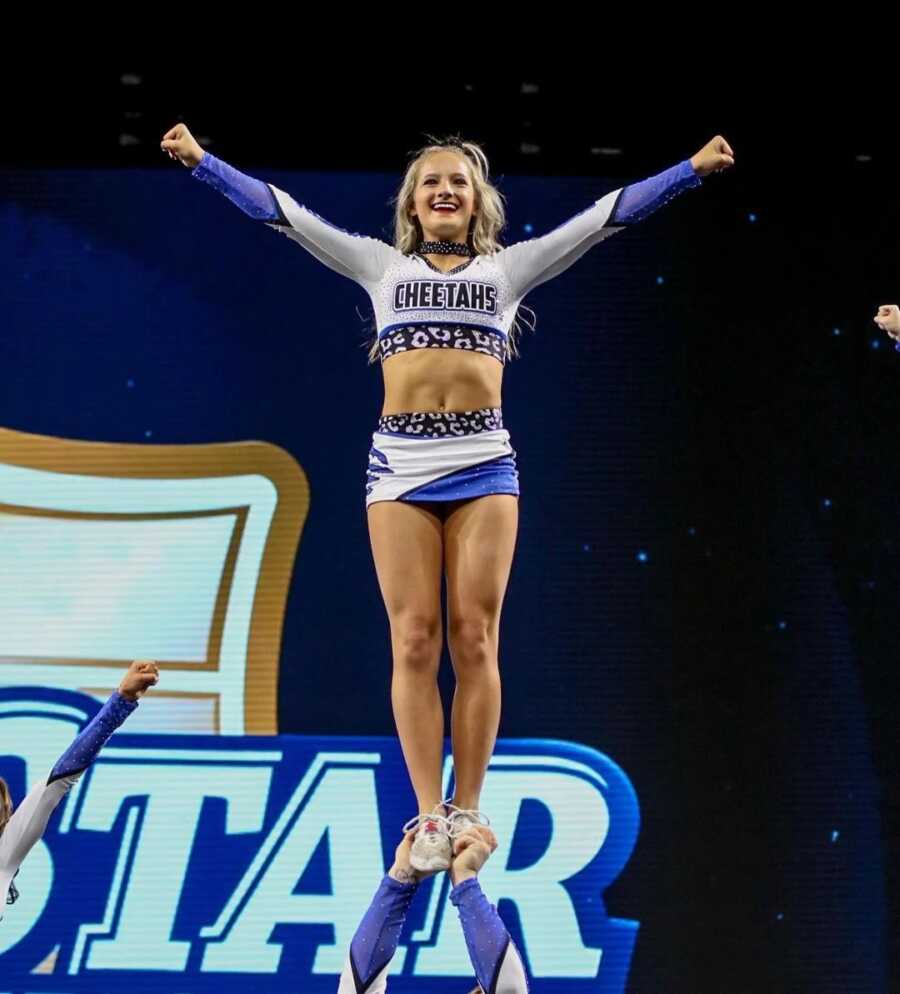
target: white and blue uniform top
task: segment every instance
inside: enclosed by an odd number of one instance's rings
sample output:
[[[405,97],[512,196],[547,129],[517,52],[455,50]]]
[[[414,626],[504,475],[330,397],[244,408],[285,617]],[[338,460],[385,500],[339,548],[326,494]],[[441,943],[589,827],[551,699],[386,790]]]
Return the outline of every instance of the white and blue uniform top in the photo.
[[[381,240],[343,231],[296,201],[286,192],[241,173],[207,152],[192,174],[216,188],[253,217],[266,222],[302,246],[326,266],[361,285],[371,298],[383,360],[396,353],[388,345],[392,336],[414,329],[451,328],[464,332],[452,340],[422,338],[421,347],[455,347],[485,352],[503,362],[510,353],[509,337],[520,303],[532,289],[563,272],[596,244],[625,227],[644,218],[685,189],[701,184],[689,160],[645,181],[610,192],[548,234],[477,256],[446,273],[436,268],[421,254],[406,255]],[[407,351],[408,342],[396,351]]]

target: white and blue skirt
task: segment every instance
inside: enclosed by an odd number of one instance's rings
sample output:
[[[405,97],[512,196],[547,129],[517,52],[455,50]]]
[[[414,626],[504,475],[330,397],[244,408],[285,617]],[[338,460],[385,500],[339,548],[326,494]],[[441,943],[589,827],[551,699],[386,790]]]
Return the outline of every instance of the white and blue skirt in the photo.
[[[366,486],[366,506],[383,501],[430,502],[440,503],[472,499],[492,494],[519,495],[518,472],[508,433],[503,427],[501,408],[485,408],[466,412],[427,412],[389,415],[380,418],[370,448]]]

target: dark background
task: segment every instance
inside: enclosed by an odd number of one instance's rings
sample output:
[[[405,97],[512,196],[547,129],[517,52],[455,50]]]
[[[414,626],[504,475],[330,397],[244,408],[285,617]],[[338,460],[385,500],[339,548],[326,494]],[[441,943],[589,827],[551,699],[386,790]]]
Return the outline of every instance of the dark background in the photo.
[[[519,457],[523,487],[520,543],[503,619],[504,736],[560,737],[586,743],[610,755],[632,777],[645,821],[633,861],[607,895],[610,913],[642,921],[629,987],[633,992],[880,992],[898,989],[900,789],[897,748],[900,553],[899,356],[870,320],[879,303],[900,302],[897,118],[875,80],[798,80],[740,100],[692,98],[689,86],[674,86],[667,101],[614,100],[599,82],[461,81],[435,89],[371,82],[364,113],[356,90],[276,72],[201,74],[186,84],[136,66],[134,72],[90,72],[59,80],[50,102],[14,101],[2,161],[0,424],[21,430],[78,438],[179,443],[259,438],[287,447],[311,477],[312,502],[288,607],[282,666],[280,730],[301,733],[391,734],[386,627],[367,548],[362,502],[364,461],[380,398],[379,373],[364,363],[366,296],[283,239],[253,223],[156,151],[159,135],[180,118],[217,154],[286,190],[343,228],[388,237],[389,199],[421,134],[457,131],[484,143],[509,204],[508,243],[547,230],[610,189],[660,171],[722,132],[735,148],[739,165],[602,246],[528,299],[539,320],[507,378],[504,409]]]

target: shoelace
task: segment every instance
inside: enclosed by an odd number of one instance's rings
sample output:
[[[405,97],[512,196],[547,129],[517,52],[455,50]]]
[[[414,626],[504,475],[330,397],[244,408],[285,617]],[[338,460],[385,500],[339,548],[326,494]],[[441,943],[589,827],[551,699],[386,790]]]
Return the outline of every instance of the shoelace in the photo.
[[[444,807],[449,813],[449,833],[451,838],[457,838],[474,825],[485,827],[490,827],[490,820],[483,812],[472,809],[462,809],[454,805],[449,800],[444,802]],[[465,818],[473,824],[470,825],[457,824]]]
[[[403,827],[403,832],[408,833],[414,829],[418,830],[422,825],[428,822],[433,822],[441,828],[442,826],[448,837],[451,837],[451,820],[445,816],[434,813],[428,814],[420,814],[409,820]]]

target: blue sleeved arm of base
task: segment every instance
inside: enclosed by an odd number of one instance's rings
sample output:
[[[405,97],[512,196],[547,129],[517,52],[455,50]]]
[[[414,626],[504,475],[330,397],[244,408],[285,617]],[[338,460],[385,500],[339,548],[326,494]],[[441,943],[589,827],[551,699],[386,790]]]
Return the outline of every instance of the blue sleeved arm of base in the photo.
[[[396,951],[409,908],[417,889],[418,884],[403,884],[386,875],[383,879],[351,943],[349,962],[353,985],[358,993],[382,990],[387,969]]]
[[[115,691],[101,709],[79,734],[54,766],[47,781],[48,785],[63,778],[82,772],[90,766],[112,734],[138,706],[137,701],[131,702]]]
[[[495,907],[491,905],[481,889],[478,878],[471,878],[454,888],[450,896],[451,902],[457,907],[469,954],[478,982],[486,994],[527,994],[528,988],[526,972],[520,955]]]

